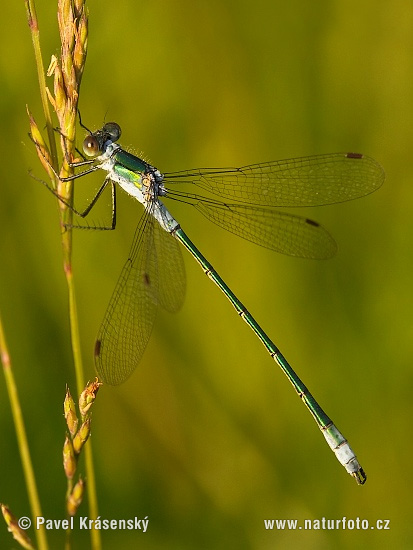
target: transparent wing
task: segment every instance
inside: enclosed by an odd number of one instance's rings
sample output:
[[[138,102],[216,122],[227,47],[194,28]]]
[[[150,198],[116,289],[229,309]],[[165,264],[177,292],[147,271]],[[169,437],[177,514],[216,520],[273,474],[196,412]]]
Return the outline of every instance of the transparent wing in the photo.
[[[182,256],[175,239],[161,228],[151,215],[145,212],[136,230],[129,257],[124,266],[101,325],[95,347],[95,364],[98,375],[106,384],[117,385],[126,381],[138,365],[146,348],[152,331],[158,304],[170,311],[176,311],[183,302],[185,287],[185,278]]]
[[[365,196],[379,188],[384,180],[384,170],[374,159],[355,153],[335,153],[284,160],[246,166],[239,168],[210,168],[189,170],[164,174],[164,181],[167,187],[172,187],[177,183],[185,183],[199,187],[217,196],[251,205],[272,206],[316,206],[337,203]]]
[[[155,249],[153,239],[153,222],[148,216],[144,214],[135,234],[130,254],[123,268],[106,312],[98,334],[95,349],[95,364],[98,375],[106,384],[117,385],[123,383],[133,372],[140,360],[148,343],[156,315],[158,278]]]
[[[316,222],[303,217],[293,215],[289,213],[242,205],[200,201],[192,205],[211,221],[227,230],[256,244],[284,254],[306,258],[325,259],[334,255],[337,248],[335,241],[325,229]]]

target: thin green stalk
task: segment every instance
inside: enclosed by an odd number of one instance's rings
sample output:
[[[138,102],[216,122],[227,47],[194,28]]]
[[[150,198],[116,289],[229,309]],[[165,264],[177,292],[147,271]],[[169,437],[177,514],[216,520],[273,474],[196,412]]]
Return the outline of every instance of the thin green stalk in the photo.
[[[65,272],[69,295],[69,311],[72,348],[76,378],[77,392],[80,395],[84,388],[85,384],[80,342],[80,338],[75,289],[71,263],[71,257],[69,256],[69,263],[65,263]],[[71,245],[69,249],[71,254]]]
[[[39,28],[35,9],[34,0],[26,0],[28,19],[34,47],[43,108],[47,126],[50,146],[50,155],[44,151],[39,140],[35,139],[40,159],[45,167],[45,158],[50,156],[50,162],[59,174],[54,132],[50,114],[49,100],[53,105],[58,119],[63,162],[59,177],[67,177],[73,173],[70,164],[76,155],[75,143],[77,108],[80,85],[86,58],[88,31],[88,16],[84,0],[58,0],[58,19],[61,41],[61,55],[59,59],[54,58],[48,75],[54,74],[54,96],[47,90],[39,38]],[[81,354],[80,338],[72,266],[72,211],[63,202],[58,201],[62,234],[63,264],[69,293],[69,312],[72,348],[77,388],[79,393],[84,389],[84,372]],[[86,459],[85,463],[88,486],[89,516],[92,520],[98,516],[97,499],[91,444],[85,447]],[[69,205],[73,203],[73,182],[62,182],[54,177],[54,185],[59,196],[65,199]],[[100,532],[92,528],[91,532],[92,550],[101,550]],[[33,127],[31,119],[32,135]]]
[[[0,356],[4,374],[12,412],[18,444],[21,459],[31,508],[32,518],[41,517],[43,516],[42,512],[29,449],[23,417],[10,359],[2,323],[0,315]],[[39,550],[48,550],[48,546],[46,536],[46,532],[43,524],[39,529],[35,529],[35,533]]]
[[[80,395],[84,388],[83,377],[84,379],[80,345],[80,341],[78,320],[74,286],[72,272],[70,268],[69,272],[65,269],[69,292],[69,309],[71,332],[72,348],[76,373],[77,392]],[[98,505],[96,487],[96,480],[94,471],[93,454],[93,450],[90,442],[85,447],[85,467],[86,471],[89,511],[89,516],[92,520],[98,517]],[[101,550],[101,542],[100,531],[93,529],[90,532],[93,550]],[[67,263],[65,267],[70,267]]]

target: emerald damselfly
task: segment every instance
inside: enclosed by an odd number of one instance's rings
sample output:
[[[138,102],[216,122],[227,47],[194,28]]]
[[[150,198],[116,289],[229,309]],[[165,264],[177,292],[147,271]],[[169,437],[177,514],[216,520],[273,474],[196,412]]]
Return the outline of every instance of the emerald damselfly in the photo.
[[[349,444],[289,364],[278,348],[191,240],[164,204],[164,199],[175,199],[191,205],[216,224],[250,241],[276,251],[295,256],[313,258],[329,258],[337,251],[335,241],[323,227],[310,219],[274,209],[274,207],[295,207],[327,205],[362,197],[378,189],[384,181],[384,170],[374,159],[357,153],[333,153],[250,165],[239,168],[207,168],[165,173],[124,149],[117,143],[121,135],[121,127],[112,121],[86,137],[82,146],[88,159],[70,164],[74,168],[87,167],[84,171],[60,180],[69,182],[101,169],[107,172],[106,178],[85,210],[79,211],[61,197],[57,197],[83,219],[87,216],[107,186],[112,190],[112,225],[99,229],[114,229],[116,225],[116,184],[144,206],[144,213],[136,230],[128,259],[124,266],[108,307],[95,344],[95,364],[98,375],[106,384],[117,385],[126,381],[138,365],[149,341],[158,305],[172,312],[178,310],[183,303],[185,287],[185,273],[179,243],[184,246],[200,265],[209,278],[219,287],[285,374],[312,415],[338,460],[360,485],[365,483],[366,476]]]

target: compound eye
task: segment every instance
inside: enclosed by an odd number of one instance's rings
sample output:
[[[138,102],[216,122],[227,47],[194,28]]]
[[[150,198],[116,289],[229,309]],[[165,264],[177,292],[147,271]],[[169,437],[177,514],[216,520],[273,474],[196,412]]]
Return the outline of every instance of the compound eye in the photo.
[[[121,135],[121,129],[119,125],[117,123],[113,122],[109,122],[104,125],[102,131],[105,135],[106,134],[111,141],[114,142],[118,141]]]
[[[96,137],[92,135],[86,137],[83,143],[83,150],[85,154],[89,157],[93,157],[97,156],[100,152],[100,149],[98,141]]]

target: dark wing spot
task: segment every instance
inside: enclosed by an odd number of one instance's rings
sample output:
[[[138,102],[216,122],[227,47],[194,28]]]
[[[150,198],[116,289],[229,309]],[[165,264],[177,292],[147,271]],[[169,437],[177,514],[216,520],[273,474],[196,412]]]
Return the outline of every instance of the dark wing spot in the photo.
[[[306,219],[306,223],[308,223],[310,225],[317,227],[319,227],[319,224],[317,222],[310,219]]]
[[[143,275],[143,279],[144,285],[149,287],[150,285],[150,277],[148,273],[144,273]]]
[[[101,346],[101,340],[96,340],[95,345],[94,353],[95,357],[99,357],[100,356]]]
[[[346,156],[348,158],[355,159],[359,159],[363,158],[363,155],[359,153],[347,153]]]

